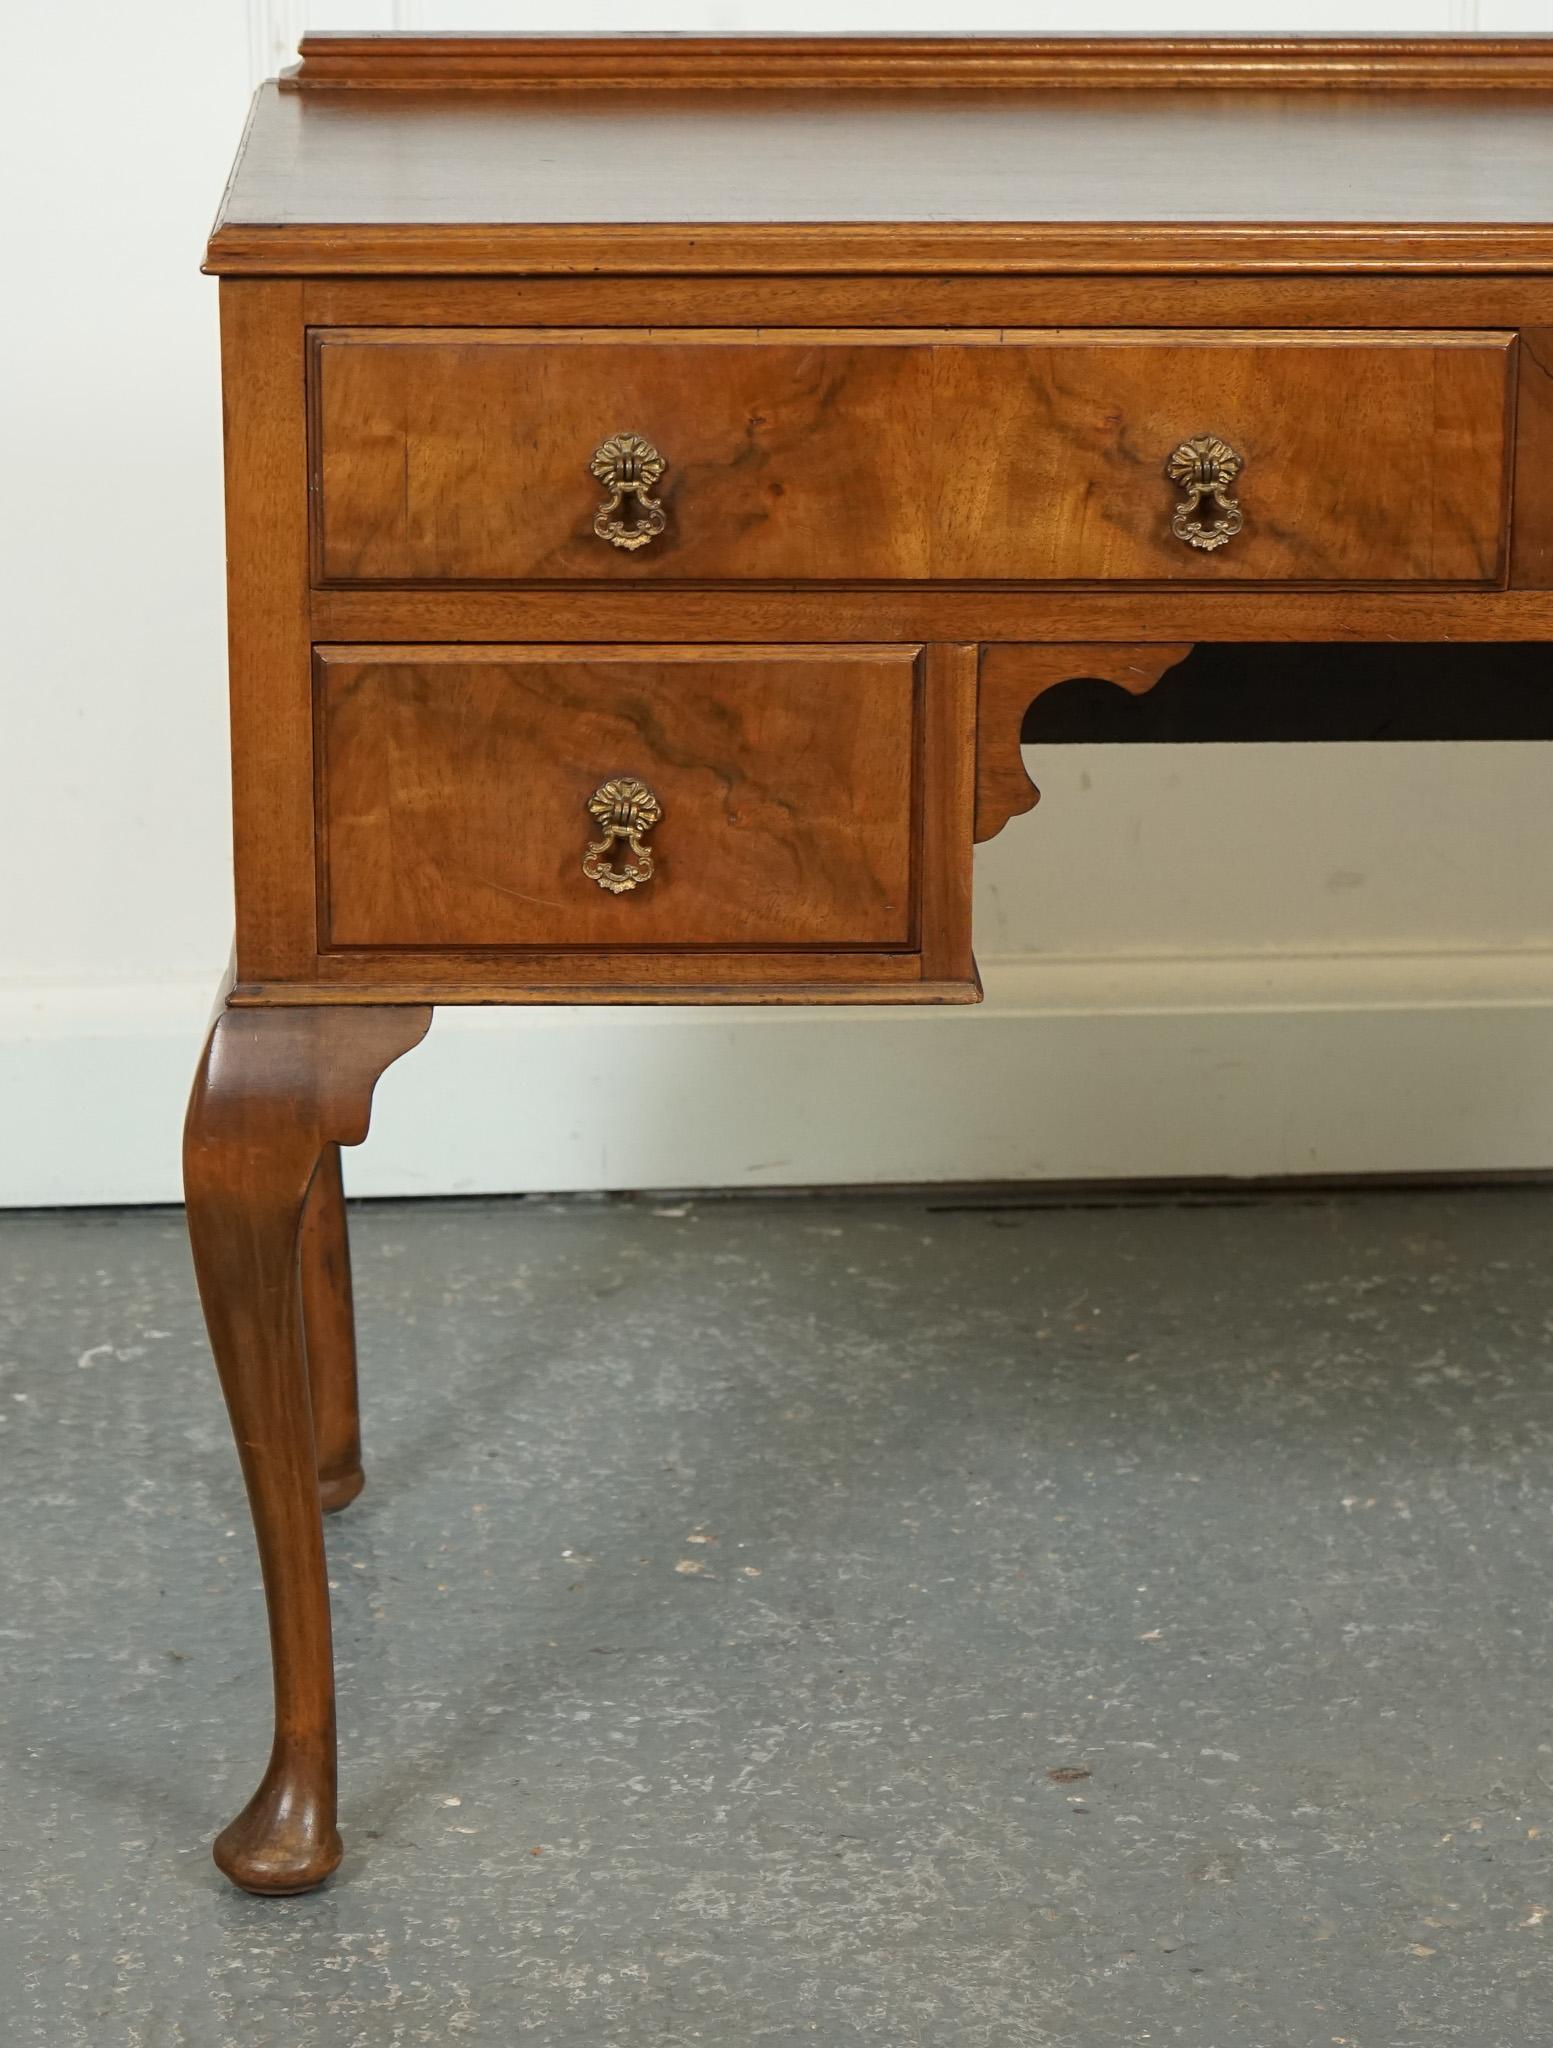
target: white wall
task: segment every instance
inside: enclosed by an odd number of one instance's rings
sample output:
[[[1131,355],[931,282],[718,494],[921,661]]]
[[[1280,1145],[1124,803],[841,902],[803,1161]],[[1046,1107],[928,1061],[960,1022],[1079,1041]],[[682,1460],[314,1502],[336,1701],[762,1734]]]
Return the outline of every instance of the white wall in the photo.
[[[978,937],[990,1001],[979,1013],[442,1012],[428,1048],[390,1074],[352,1185],[367,1191],[1553,1166],[1553,907],[1546,821],[1553,806],[1553,748],[1062,749],[1038,764],[1047,800],[978,857]],[[5,26],[12,91],[0,140],[10,314],[5,324],[0,835],[0,1203],[163,1199],[173,1194],[181,1100],[230,929],[214,288],[196,264],[253,77],[285,61],[304,16],[314,26],[1065,27],[1067,11],[1019,4],[912,5],[474,0],[101,0],[63,10],[48,0],[12,0]],[[1126,6],[1110,0],[1086,27],[1553,28],[1553,0],[1313,0],[1256,8],[1221,0]]]

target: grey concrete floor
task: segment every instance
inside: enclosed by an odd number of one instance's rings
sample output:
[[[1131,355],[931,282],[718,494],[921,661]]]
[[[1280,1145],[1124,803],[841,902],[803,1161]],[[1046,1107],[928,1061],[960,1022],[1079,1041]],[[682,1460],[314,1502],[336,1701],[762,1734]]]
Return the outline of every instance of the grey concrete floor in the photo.
[[[1097,2048],[1145,2042],[1199,2048],[1530,2048],[1553,2039],[1553,1742],[1547,1565],[1553,1538],[1553,1191],[1516,1189],[1111,1208],[956,1209],[928,1197],[836,1202],[374,1205],[354,1216],[370,1464],[367,1495],[332,1525],[347,1863],[322,1894],[266,1903],[230,1891],[208,1861],[209,1836],[250,1791],[266,1748],[267,1664],[254,1552],[174,1213],[0,1218],[0,1409],[3,1413],[0,2041],[58,2048],[309,2048],[315,2044],[716,2044],[716,2048]]]

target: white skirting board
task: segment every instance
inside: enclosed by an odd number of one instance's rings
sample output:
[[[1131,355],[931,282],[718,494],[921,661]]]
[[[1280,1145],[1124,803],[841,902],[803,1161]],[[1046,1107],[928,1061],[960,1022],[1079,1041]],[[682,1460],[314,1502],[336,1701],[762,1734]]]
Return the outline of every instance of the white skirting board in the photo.
[[[346,1159],[351,1193],[378,1196],[597,1189],[693,1188],[1553,1169],[1553,951],[1485,953],[1104,959],[1023,956],[982,960],[988,1000],[980,1009],[441,1010],[426,1044],[384,1076],[369,1143]],[[0,998],[0,1206],[176,1201],[178,1127],[210,990],[205,984],[11,989]]]

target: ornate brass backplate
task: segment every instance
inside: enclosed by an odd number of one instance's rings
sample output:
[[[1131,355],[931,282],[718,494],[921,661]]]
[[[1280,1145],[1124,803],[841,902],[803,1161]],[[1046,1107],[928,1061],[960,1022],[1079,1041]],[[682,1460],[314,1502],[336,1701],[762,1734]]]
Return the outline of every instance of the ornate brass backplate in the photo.
[[[603,829],[603,838],[589,844],[582,862],[583,873],[601,888],[613,894],[627,893],[650,880],[654,872],[654,856],[644,840],[661,819],[662,807],[652,790],[636,778],[621,775],[604,782],[589,799],[586,808]],[[615,866],[615,846],[623,841],[628,851],[620,866]]]
[[[1186,499],[1176,506],[1171,523],[1172,534],[1194,548],[1211,552],[1225,545],[1245,525],[1243,511],[1228,489],[1243,467],[1243,458],[1220,437],[1203,433],[1178,445],[1164,465],[1167,480],[1186,489]],[[1206,525],[1196,516],[1205,497],[1217,508],[1219,516]]]
[[[605,485],[611,495],[596,511],[593,523],[595,534],[617,547],[631,552],[646,545],[666,527],[666,516],[660,502],[649,493],[662,476],[667,465],[654,446],[638,434],[620,431],[604,441],[594,453],[589,472]],[[618,515],[627,496],[636,500],[636,518],[627,524]]]

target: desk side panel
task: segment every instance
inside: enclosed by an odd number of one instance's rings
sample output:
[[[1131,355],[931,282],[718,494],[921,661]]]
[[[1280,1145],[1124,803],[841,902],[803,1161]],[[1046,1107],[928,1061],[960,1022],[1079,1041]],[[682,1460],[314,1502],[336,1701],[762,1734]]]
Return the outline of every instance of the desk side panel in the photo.
[[[310,973],[317,948],[314,870],[304,308],[302,287],[297,280],[224,280],[220,291],[226,497],[227,583],[238,977],[242,982],[285,979]]]

